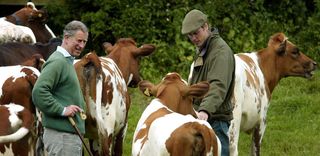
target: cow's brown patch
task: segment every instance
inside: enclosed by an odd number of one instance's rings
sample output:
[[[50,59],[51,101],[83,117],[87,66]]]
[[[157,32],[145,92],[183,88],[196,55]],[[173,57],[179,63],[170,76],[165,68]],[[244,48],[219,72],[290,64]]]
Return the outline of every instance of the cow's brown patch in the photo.
[[[169,138],[166,142],[166,147],[169,153],[174,156],[183,155],[191,155],[195,154],[203,156],[210,152],[211,148],[213,148],[213,151],[219,151],[217,150],[218,148],[217,139],[213,130],[197,122],[188,122],[175,129],[171,134]],[[210,154],[217,155],[219,154],[218,153],[212,153]]]
[[[143,147],[143,144],[147,141],[148,137],[148,134],[150,127],[154,120],[155,120],[165,115],[172,113],[172,112],[168,110],[169,109],[163,107],[156,111],[151,114],[150,115],[145,121],[143,125],[145,125],[145,128],[141,129],[140,130],[137,134],[136,138],[135,138],[134,142],[138,140],[138,139],[142,139],[143,138],[142,142],[142,146],[140,147]]]

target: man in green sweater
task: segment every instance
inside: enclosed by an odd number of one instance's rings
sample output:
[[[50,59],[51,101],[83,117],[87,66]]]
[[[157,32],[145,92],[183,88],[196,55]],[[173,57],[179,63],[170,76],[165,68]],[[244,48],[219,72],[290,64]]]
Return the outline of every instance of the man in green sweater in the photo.
[[[231,103],[231,97],[233,92],[235,63],[233,52],[224,40],[220,37],[217,29],[214,29],[212,33],[210,30],[210,26],[207,20],[207,15],[198,10],[194,9],[187,13],[182,23],[182,34],[186,34],[190,40],[196,47],[196,53],[193,64],[192,62],[189,78],[189,83],[194,84],[201,81],[208,81],[210,84],[210,89],[206,97],[202,99],[193,101],[194,106],[197,111],[197,115],[199,119],[208,121],[221,141],[222,149],[222,156],[229,156],[229,143],[228,130],[230,125],[230,121],[233,117],[232,113],[233,107]]]
[[[33,89],[32,94],[33,101],[36,106],[42,113],[42,124],[44,127],[43,141],[46,150],[50,156],[56,155],[61,156],[82,156],[82,144],[81,140],[67,118],[69,117],[73,117],[77,126],[83,135],[85,132],[85,125],[84,120],[81,119],[79,112],[84,111],[85,105],[84,100],[73,64],[74,57],[79,56],[85,47],[88,37],[88,29],[81,21],[72,21],[65,26],[63,33],[63,40],[62,45],[57,47],[57,49],[48,59],[42,68],[41,74],[36,83]]]

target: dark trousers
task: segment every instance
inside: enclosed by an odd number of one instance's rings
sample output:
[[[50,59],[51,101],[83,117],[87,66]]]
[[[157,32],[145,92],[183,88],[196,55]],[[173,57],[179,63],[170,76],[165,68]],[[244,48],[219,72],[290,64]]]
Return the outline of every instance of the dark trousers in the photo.
[[[213,128],[221,143],[222,148],[221,155],[222,156],[229,156],[229,139],[228,132],[230,124],[231,123],[227,121],[223,121],[215,120],[217,121],[209,122],[212,128]]]

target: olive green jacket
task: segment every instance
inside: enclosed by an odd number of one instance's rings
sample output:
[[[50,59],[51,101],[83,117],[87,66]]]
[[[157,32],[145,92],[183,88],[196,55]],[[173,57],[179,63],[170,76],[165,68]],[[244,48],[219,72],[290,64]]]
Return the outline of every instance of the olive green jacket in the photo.
[[[199,111],[204,111],[208,113],[209,117],[208,121],[210,122],[214,120],[230,121],[233,117],[232,112],[233,107],[231,103],[231,97],[233,93],[234,79],[235,65],[235,61],[233,53],[231,49],[227,44],[219,35],[218,31],[216,29],[208,38],[204,44],[203,48],[197,51],[193,64],[193,68],[191,71],[189,78],[189,84],[194,84],[203,81],[208,81],[210,84],[210,89],[207,95],[202,99],[194,99],[193,103],[196,110]]]
[[[84,100],[77,77],[74,67],[71,60],[63,55],[61,52],[55,51],[48,59],[44,65],[40,75],[33,89],[32,94],[33,101],[35,105],[42,113],[42,122],[43,126],[49,128],[54,129],[60,131],[72,133],[76,133],[76,132],[70,123],[68,117],[62,116],[64,108],[72,104],[77,105],[81,108],[84,109],[85,104]],[[86,133],[85,132],[85,125],[84,120],[81,119],[78,112],[74,118],[77,126],[82,134]]]

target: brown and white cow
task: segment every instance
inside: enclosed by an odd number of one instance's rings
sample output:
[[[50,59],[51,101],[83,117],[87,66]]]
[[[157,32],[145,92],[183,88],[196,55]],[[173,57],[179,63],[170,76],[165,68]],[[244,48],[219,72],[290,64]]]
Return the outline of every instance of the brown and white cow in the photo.
[[[233,109],[234,118],[231,123],[229,130],[230,140],[230,155],[234,156],[238,154],[238,148],[237,148],[240,130],[248,133],[252,133],[252,138],[251,155],[260,155],[260,147],[266,127],[267,110],[268,110],[271,95],[276,86],[281,79],[290,76],[295,76],[307,78],[310,78],[316,67],[316,62],[311,59],[302,53],[297,46],[290,42],[286,36],[282,33],[277,33],[271,36],[267,47],[256,52],[250,53],[241,53],[235,55],[236,67],[236,71],[234,93],[233,104],[234,102],[234,111]]]
[[[5,155],[11,153],[10,155],[22,156],[33,155],[37,136],[36,137],[35,120],[36,111],[32,102],[31,93],[33,86],[37,79],[40,74],[38,70],[32,67],[24,66],[16,65],[18,66],[12,66],[0,67],[1,78],[0,79],[0,102],[1,112],[0,116],[1,120],[1,124],[0,128],[1,136],[6,135],[10,135],[5,137],[0,137],[0,155],[4,154]],[[8,119],[5,117],[11,117]],[[11,112],[10,115],[7,113]]]
[[[213,156],[221,155],[221,144],[219,139],[215,134],[209,123],[203,120],[196,119],[197,116],[193,108],[192,101],[193,98],[201,98],[206,95],[209,89],[209,82],[202,82],[189,86],[186,81],[184,81],[178,73],[168,73],[159,84],[155,85],[146,80],[139,82],[139,88],[144,94],[148,96],[152,95],[156,97],[146,108],[142,114],[134,133],[132,148],[132,156],[142,156],[146,155],[161,156],[193,156],[197,155],[202,156]]]
[[[87,110],[86,131],[86,136],[90,141],[90,147],[94,154],[95,155],[122,155],[123,140],[126,132],[128,111],[130,107],[130,98],[128,94],[127,86],[136,86],[141,80],[139,72],[139,57],[150,55],[155,49],[155,45],[145,44],[138,48],[134,40],[129,38],[121,38],[113,45],[106,43],[104,46],[109,55],[102,57],[98,57],[92,53],[87,54],[79,61],[75,63],[75,66],[78,77],[86,102]]]
[[[3,18],[0,18],[0,44],[10,42],[20,42],[30,44],[36,43],[36,38],[34,34],[31,29],[25,26],[17,25],[14,24],[8,21],[7,21],[5,17],[1,17]]]
[[[0,39],[1,43],[4,43],[10,41],[15,41],[28,43],[28,38],[28,37],[32,39],[30,43],[34,43],[38,42],[47,43],[51,38],[55,38],[56,37],[54,33],[52,31],[47,25],[48,15],[46,11],[44,10],[38,10],[32,2],[28,2],[26,6],[12,14],[5,17],[1,18],[0,23],[1,28],[0,29]]]
[[[29,133],[33,125],[34,119],[34,118],[30,111],[21,105],[19,104],[9,103],[11,104],[0,105],[0,121],[1,119],[0,126],[0,143],[5,143],[18,141]]]

